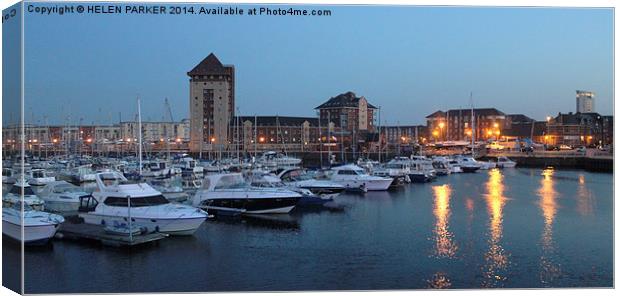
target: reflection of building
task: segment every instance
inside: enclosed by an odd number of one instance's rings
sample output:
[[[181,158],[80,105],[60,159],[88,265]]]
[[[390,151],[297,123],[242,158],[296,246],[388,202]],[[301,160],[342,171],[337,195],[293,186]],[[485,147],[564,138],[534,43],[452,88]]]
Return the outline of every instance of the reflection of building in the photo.
[[[559,113],[557,117],[551,118],[547,124],[547,132],[545,138],[545,143],[553,145],[559,145],[564,144],[573,146],[588,145],[596,144],[597,145],[613,144],[613,116],[603,116],[597,113],[574,113],[570,112],[566,114]]]
[[[588,91],[578,90],[576,92],[576,112],[581,113],[588,113],[595,112],[594,109],[594,100],[595,94],[596,93]]]
[[[485,140],[500,137],[503,130],[509,127],[504,113],[494,108],[478,108],[473,110],[474,128],[472,131],[472,109],[456,109],[445,111],[437,111],[427,116],[427,127],[429,135],[429,139],[437,141],[447,141],[470,140],[473,132],[476,140]]]
[[[190,77],[190,151],[199,151],[212,146],[207,144],[222,145],[227,144],[230,140],[229,134],[230,128],[229,124],[234,116],[235,100],[235,76],[234,66],[224,66],[213,53],[212,53],[186,74]]]

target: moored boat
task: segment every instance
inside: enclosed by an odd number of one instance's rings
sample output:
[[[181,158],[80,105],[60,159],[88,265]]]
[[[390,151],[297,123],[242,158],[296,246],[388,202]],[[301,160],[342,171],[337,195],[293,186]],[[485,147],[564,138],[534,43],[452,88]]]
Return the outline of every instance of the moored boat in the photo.
[[[193,206],[219,213],[248,214],[267,214],[288,213],[293,209],[302,196],[301,194],[284,188],[260,188],[249,186],[240,173],[228,173],[226,174],[219,174],[207,175],[203,181],[202,188],[197,191],[192,201]]]
[[[2,230],[3,234],[15,240],[24,242],[24,244],[31,245],[45,244],[54,236],[64,219],[62,216],[35,210],[26,204],[18,202],[12,208],[2,208]]]
[[[93,192],[92,196],[82,197],[78,215],[84,219],[85,223],[105,225],[112,225],[127,222],[130,215],[132,224],[146,228],[147,232],[161,232],[176,235],[192,235],[207,218],[207,213],[201,210],[186,205],[172,204],[159,192],[147,184],[128,181],[123,175],[115,171],[100,173],[96,175],[97,190]]]

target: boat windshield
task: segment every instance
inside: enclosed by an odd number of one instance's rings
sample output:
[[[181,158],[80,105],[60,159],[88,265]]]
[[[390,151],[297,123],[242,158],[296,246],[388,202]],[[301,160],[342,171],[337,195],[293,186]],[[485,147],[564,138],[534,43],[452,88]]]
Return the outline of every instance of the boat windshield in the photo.
[[[155,206],[170,203],[163,195],[153,195],[155,196],[137,197],[131,197],[130,199],[131,207],[136,207]],[[108,197],[103,203],[109,206],[122,207],[127,207],[127,197]]]
[[[390,163],[392,164],[387,164],[387,166],[385,167],[392,169],[400,169],[404,168],[404,165],[403,164],[395,163]]]
[[[22,187],[23,189],[23,195],[35,195],[35,194],[31,187],[27,187],[13,186],[10,191],[11,194],[20,195],[22,194]]]
[[[22,203],[21,201],[17,201],[12,207],[14,209],[20,211],[21,211],[23,206],[23,212],[29,211],[33,211],[33,209],[30,205],[26,203]]]
[[[304,171],[300,170],[293,170],[281,176],[282,181],[286,182],[297,181],[301,181],[305,180],[312,179],[312,175],[308,173],[304,173]]]
[[[228,176],[223,176],[219,179],[217,184],[216,184],[214,189],[226,189],[243,188],[247,187],[247,185],[241,175],[226,175]]]
[[[81,192],[82,190],[82,189],[74,185],[68,183],[66,184],[62,184],[55,186],[53,192],[56,193],[76,192]]]
[[[33,171],[32,174],[33,178],[44,178],[46,177],[43,171]]]

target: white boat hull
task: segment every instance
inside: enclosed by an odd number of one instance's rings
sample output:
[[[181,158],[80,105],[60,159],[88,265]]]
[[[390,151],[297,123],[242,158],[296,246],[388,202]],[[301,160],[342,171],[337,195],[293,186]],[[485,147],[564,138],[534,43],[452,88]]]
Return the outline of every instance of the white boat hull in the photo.
[[[45,243],[54,236],[58,228],[59,224],[49,224],[51,225],[46,225],[28,226],[24,227],[24,235],[23,240],[25,244],[43,244]],[[18,241],[22,241],[21,225],[16,224],[3,220],[2,227],[2,232],[9,237]]]
[[[391,179],[387,179],[385,180],[374,180],[364,181],[365,186],[368,191],[381,191],[388,190],[388,189],[391,184],[393,180]]]
[[[502,168],[512,168],[516,167],[516,162],[498,162],[497,165],[497,167]]]
[[[148,233],[156,231],[173,235],[192,235],[206,219],[206,217],[184,218],[163,219],[151,218],[132,218],[132,224],[138,225],[142,227],[146,227]],[[113,225],[114,222],[121,223],[127,223],[127,217],[102,215],[93,213],[83,213],[78,215],[84,219],[85,223],[103,225],[101,224],[109,225]]]
[[[243,212],[246,214],[285,214],[290,212],[295,206],[288,206],[286,207],[276,208],[264,210],[248,211]]]

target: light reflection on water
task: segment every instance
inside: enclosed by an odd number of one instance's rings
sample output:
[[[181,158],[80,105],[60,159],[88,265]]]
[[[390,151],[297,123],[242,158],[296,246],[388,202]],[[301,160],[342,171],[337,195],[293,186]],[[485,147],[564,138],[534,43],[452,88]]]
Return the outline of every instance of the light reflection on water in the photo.
[[[453,240],[453,235],[449,228],[449,221],[451,213],[450,206],[450,199],[452,191],[448,183],[440,186],[433,186],[434,198],[434,207],[433,211],[436,221],[434,231],[433,229],[435,246],[434,251],[434,256],[441,258],[455,258],[458,248],[458,247]]]
[[[505,287],[510,288],[567,287],[611,287],[613,283],[613,175],[578,171],[545,171],[523,168],[483,171],[473,174],[457,174],[439,178],[433,183],[407,185],[399,190],[361,194],[342,194],[336,201],[346,206],[344,211],[308,211],[268,218],[258,217],[234,218],[208,221],[192,237],[167,239],[158,244],[128,252],[67,240],[54,240],[52,248],[26,252],[27,292],[61,292],[221,291],[396,289]],[[123,281],[117,275],[141,273],[140,280]],[[17,258],[19,249],[4,248],[5,258]],[[198,270],[202,272],[178,273],[183,270]]]
[[[556,200],[558,197],[558,192],[555,190],[553,176],[554,171],[551,169],[547,169],[543,171],[538,192],[540,199],[539,204],[544,220],[544,225],[541,237],[541,242],[542,252],[540,260],[540,280],[543,285],[551,285],[556,278],[561,274],[560,265],[554,262],[552,258],[554,257],[555,247],[553,237],[553,225],[558,206]]]
[[[486,184],[486,192],[485,197],[487,205],[487,211],[490,217],[489,223],[488,244],[488,249],[484,256],[486,264],[483,268],[483,278],[482,287],[495,287],[502,286],[502,282],[506,280],[507,278],[504,272],[510,263],[508,254],[501,245],[501,241],[503,236],[503,210],[507,199],[504,195],[504,186],[503,182],[504,178],[501,171],[497,169],[493,169],[488,172],[489,178]]]
[[[592,215],[593,211],[593,207],[595,202],[594,197],[590,190],[588,189],[586,179],[584,174],[580,173],[578,177],[577,205],[577,211],[583,216],[588,216]]]

